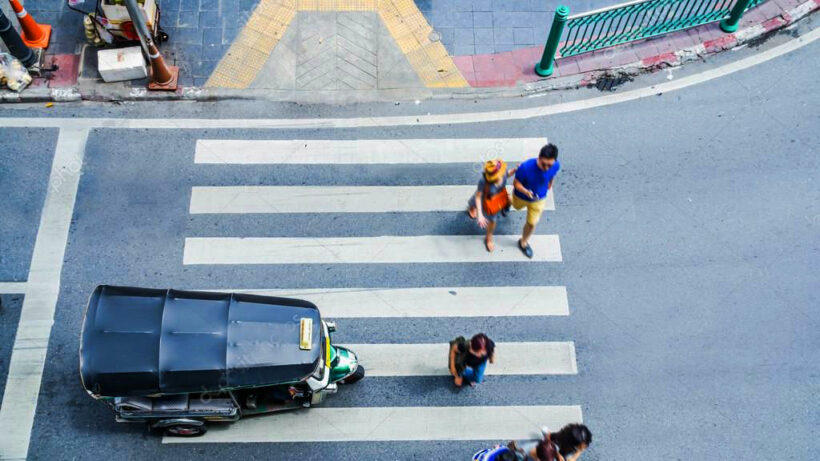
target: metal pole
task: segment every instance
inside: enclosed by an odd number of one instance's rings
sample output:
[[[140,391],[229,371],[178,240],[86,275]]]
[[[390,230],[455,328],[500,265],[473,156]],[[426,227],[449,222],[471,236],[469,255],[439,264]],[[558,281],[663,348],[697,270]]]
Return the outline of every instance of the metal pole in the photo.
[[[141,44],[145,53],[148,55],[147,42],[152,40],[151,33],[146,24],[145,19],[136,1],[137,0],[125,0],[125,5],[133,24],[135,32],[136,32],[140,39]]]
[[[37,61],[37,56],[25,44],[20,36],[13,27],[11,22],[0,9],[0,37],[5,43],[11,54],[17,59],[27,68],[33,66]]]
[[[550,76],[554,70],[554,59],[563,31],[565,23],[570,12],[569,6],[559,5],[555,12],[554,18],[541,60],[536,64],[535,69],[536,74],[543,77]]]
[[[735,32],[738,28],[740,19],[752,0],[738,0],[732,9],[729,16],[730,17],[720,22],[720,28],[725,32],[730,33]]]
[[[151,32],[147,26],[141,10],[138,6],[136,0],[125,0],[126,7],[134,25],[134,28],[140,38],[141,45],[148,58],[151,65],[151,74],[148,88],[156,90],[176,90],[178,86],[178,77],[179,71],[176,66],[172,66],[168,67],[165,63],[163,57],[154,43]]]

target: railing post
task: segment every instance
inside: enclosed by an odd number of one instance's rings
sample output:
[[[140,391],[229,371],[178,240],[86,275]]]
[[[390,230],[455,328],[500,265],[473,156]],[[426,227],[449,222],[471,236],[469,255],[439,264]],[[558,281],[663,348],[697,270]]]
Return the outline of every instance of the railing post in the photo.
[[[723,31],[729,33],[735,32],[738,28],[740,19],[752,0],[738,0],[730,12],[730,17],[720,22],[720,26]]]
[[[545,45],[542,57],[539,63],[536,64],[535,71],[539,76],[545,77],[549,76],[553,73],[555,56],[563,31],[565,23],[570,12],[569,6],[559,5],[555,12],[554,18],[547,41]]]

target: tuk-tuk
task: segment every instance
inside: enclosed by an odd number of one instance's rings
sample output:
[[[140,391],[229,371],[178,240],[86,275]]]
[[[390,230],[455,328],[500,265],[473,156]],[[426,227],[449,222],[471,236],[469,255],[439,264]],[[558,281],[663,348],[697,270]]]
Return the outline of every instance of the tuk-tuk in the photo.
[[[353,351],[332,344],[331,336],[336,324],[322,320],[317,306],[304,300],[233,293],[219,293],[109,286],[103,285],[96,288],[90,297],[83,323],[80,347],[80,373],[84,389],[93,397],[113,409],[117,422],[146,422],[153,428],[175,436],[198,436],[207,432],[206,421],[235,421],[245,416],[306,408],[322,401],[325,395],[335,393],[338,383],[352,383],[364,377],[364,370]]]

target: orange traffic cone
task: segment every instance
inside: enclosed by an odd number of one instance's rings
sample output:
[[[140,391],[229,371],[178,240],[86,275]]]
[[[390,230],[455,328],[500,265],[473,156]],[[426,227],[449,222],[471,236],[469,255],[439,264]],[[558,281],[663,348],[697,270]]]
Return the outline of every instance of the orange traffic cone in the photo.
[[[162,90],[175,91],[178,87],[179,68],[176,66],[167,66],[161,54],[150,37],[145,40],[151,66],[150,79],[148,85],[149,90]]]
[[[22,38],[24,43],[28,46],[34,48],[47,48],[49,43],[51,31],[51,26],[46,24],[38,24],[27,12],[24,7],[20,4],[18,0],[9,0],[12,7],[18,17],[22,30]]]

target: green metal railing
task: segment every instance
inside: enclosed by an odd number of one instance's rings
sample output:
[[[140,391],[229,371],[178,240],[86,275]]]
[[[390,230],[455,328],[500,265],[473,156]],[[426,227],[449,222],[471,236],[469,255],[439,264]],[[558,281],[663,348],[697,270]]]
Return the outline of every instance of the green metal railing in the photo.
[[[721,27],[728,32],[735,30],[738,22],[744,11],[767,0],[724,0],[637,0],[626,3],[570,16],[568,7],[561,6],[557,9],[554,20],[541,62],[536,67],[536,71],[539,75],[546,76],[552,74],[552,66],[556,49],[564,57],[572,56],[633,41],[669,33],[724,19]]]

